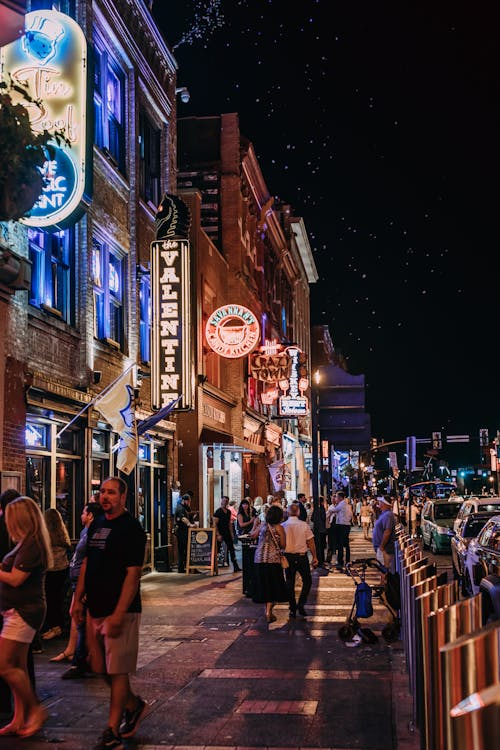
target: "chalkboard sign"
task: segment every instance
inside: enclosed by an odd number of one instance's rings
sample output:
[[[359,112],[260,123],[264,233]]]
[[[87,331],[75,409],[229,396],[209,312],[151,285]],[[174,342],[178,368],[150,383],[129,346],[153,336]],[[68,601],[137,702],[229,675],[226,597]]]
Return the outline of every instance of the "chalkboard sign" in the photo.
[[[215,528],[208,528],[190,527],[188,531],[187,564],[186,572],[189,573],[195,570],[201,571],[210,570],[212,575],[217,574],[216,535]]]

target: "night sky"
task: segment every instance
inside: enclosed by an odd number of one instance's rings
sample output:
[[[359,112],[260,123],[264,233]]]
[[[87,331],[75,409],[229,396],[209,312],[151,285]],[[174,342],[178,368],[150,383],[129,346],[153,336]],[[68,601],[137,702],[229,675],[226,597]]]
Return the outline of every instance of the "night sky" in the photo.
[[[492,439],[500,425],[498,394],[498,349],[500,308],[498,266],[499,140],[500,136],[498,15],[495,2],[472,4],[455,0],[358,1],[312,0],[174,1],[154,0],[153,13],[178,62],[178,85],[188,86],[192,100],[186,105],[179,102],[178,117],[238,112],[241,130],[253,143],[270,193],[292,205],[295,214],[304,218],[320,279],[311,289],[312,323],[328,325],[336,349],[345,356],[351,374],[365,373],[367,410],[371,414],[373,434],[391,441],[410,435],[425,437],[440,429],[444,435],[469,434],[477,448],[479,428],[489,428]]]

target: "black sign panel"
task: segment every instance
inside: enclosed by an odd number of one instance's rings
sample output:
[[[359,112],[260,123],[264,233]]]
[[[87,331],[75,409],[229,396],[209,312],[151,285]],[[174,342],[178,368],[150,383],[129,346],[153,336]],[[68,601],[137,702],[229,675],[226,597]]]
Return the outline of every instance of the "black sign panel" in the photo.
[[[188,531],[187,568],[187,573],[194,572],[194,570],[209,570],[214,574],[217,572],[216,567],[216,535],[215,528],[208,528],[190,527]]]

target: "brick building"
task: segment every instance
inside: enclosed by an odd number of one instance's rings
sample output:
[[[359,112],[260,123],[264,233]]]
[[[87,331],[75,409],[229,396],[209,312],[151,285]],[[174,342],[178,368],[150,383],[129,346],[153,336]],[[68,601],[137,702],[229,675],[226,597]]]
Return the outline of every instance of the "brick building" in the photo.
[[[277,488],[271,480],[269,466],[282,464],[288,467],[289,477],[282,489],[291,497],[299,491],[309,492],[310,477],[303,455],[310,452],[310,418],[279,418],[277,397],[265,404],[262,397],[270,386],[251,376],[248,354],[240,356],[212,351],[204,331],[214,311],[231,305],[244,307],[254,315],[259,325],[260,346],[274,341],[282,348],[288,344],[296,344],[310,361],[309,285],[318,279],[303,221],[293,216],[290,207],[274,201],[267,187],[251,142],[240,133],[238,115],[233,113],[212,117],[178,119],[178,192],[191,207],[194,219],[191,234],[194,267],[196,311],[196,411],[188,415],[179,415],[177,421],[180,444],[179,477],[184,489],[193,488],[203,523],[208,523],[223,493],[239,502],[243,496],[265,496]]]
[[[74,539],[79,534],[81,509],[105,476],[115,472],[116,456],[112,449],[117,439],[96,408],[86,408],[92,399],[132,364],[137,375],[137,418],[150,416],[149,251],[155,235],[155,216],[160,197],[175,188],[176,63],[156,27],[146,2],[125,0],[73,2],[59,2],[59,13],[52,10],[52,2],[27,3],[27,23],[33,35],[51,34],[52,56],[50,66],[58,70],[60,91],[71,93],[92,66],[93,79],[87,81],[92,111],[68,129],[74,140],[68,158],[78,154],[79,138],[87,135],[86,152],[82,154],[85,184],[79,205],[64,221],[44,219],[36,205],[31,219],[0,223],[1,262],[0,267],[0,357],[5,366],[0,369],[0,467],[2,487],[13,485],[35,498],[42,508],[58,507]],[[168,539],[167,491],[175,482],[174,423],[161,420],[141,441],[138,468],[128,476],[131,512],[140,512],[152,541],[152,553],[164,554]],[[74,18],[88,43],[81,57],[84,70],[66,86],[62,49]],[[3,47],[4,60],[17,60],[10,48]],[[18,53],[35,54],[28,46]],[[32,64],[42,66],[47,63],[39,59]],[[71,103],[73,113],[79,104]]]
[[[191,408],[155,422],[140,439],[138,465],[128,476],[130,510],[141,517],[150,539],[147,567],[167,570],[176,556],[169,525],[178,494],[192,488],[201,521],[208,524],[223,492],[238,501],[245,495],[264,495],[280,486],[287,495],[310,491],[310,426],[307,377],[310,359],[309,285],[318,279],[304,223],[269,193],[251,142],[240,133],[237,114],[176,120],[176,63],[154,24],[147,4],[141,0],[66,1],[54,12],[51,2],[26,3],[32,37],[50,30],[51,67],[56,65],[64,33],[83,33],[81,84],[90,66],[94,77],[86,81],[93,114],[71,125],[72,147],[50,168],[59,169],[69,159],[80,159],[74,170],[81,195],[67,216],[60,219],[51,191],[45,191],[28,216],[0,223],[0,466],[1,487],[16,486],[45,508],[58,507],[73,538],[79,535],[81,510],[105,477],[116,472],[118,438],[92,401],[130,368],[134,374],[134,401],[138,422],[156,412],[151,325],[152,290],[151,245],[158,233],[157,210],[161,196],[177,194],[190,211],[190,328],[192,347],[187,365],[193,393]],[[247,310],[259,330],[257,345],[271,350],[292,346],[299,365],[295,380],[300,386],[292,400],[297,413],[280,413],[280,400],[292,397],[275,382],[258,379],[249,356],[224,357],[209,346],[205,328],[217,309],[230,305]],[[1,49],[6,71],[30,45]],[[223,331],[233,343],[241,332],[238,327]],[[282,473],[279,485],[273,484],[270,468]],[[64,88],[69,94],[78,88],[75,83]]]

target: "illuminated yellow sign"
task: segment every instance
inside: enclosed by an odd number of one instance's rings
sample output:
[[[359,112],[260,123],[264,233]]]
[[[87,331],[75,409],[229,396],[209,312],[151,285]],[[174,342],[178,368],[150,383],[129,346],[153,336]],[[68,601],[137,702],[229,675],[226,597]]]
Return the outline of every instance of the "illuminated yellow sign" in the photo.
[[[62,131],[70,146],[52,140],[53,154],[45,163],[42,174],[44,181],[43,191],[28,217],[23,218],[22,222],[28,226],[45,227],[56,225],[68,219],[78,207],[83,196],[85,184],[87,60],[87,44],[82,28],[70,17],[55,10],[37,10],[26,15],[25,32],[20,39],[0,49],[1,70],[3,79],[8,82],[9,75],[14,82],[26,89],[34,101],[26,102],[21,93],[12,92],[12,99],[23,104],[30,114],[31,127],[36,132],[46,130],[50,132]]]

